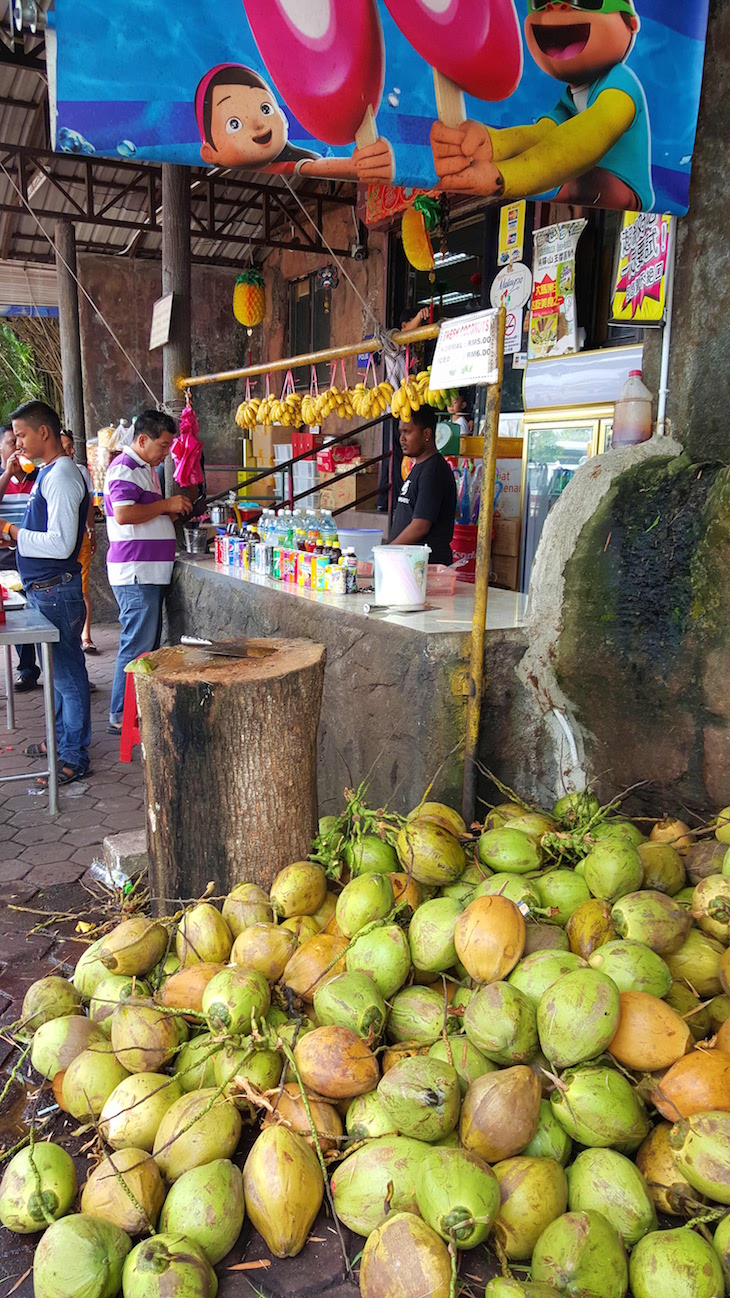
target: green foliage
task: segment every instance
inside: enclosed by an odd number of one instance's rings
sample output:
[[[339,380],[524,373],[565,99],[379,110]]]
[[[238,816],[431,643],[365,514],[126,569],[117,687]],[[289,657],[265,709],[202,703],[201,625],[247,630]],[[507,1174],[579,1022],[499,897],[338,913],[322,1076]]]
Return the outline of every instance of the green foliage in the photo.
[[[35,397],[46,399],[44,386],[31,346],[19,339],[12,329],[6,324],[0,324],[0,423],[6,423],[11,412],[23,402]]]

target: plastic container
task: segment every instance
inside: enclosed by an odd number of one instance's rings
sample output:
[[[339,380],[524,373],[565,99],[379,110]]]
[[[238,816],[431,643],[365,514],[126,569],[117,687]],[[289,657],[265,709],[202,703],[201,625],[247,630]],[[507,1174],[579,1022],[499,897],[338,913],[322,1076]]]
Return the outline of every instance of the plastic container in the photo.
[[[373,550],[375,604],[396,607],[416,607],[425,603],[428,569],[428,558],[431,552],[429,546],[415,546],[381,545]]]
[[[476,565],[477,541],[478,529],[476,525],[455,524],[451,548],[454,560],[457,581],[475,583]]]
[[[452,566],[438,565],[429,565],[427,575],[427,595],[449,597],[454,595],[458,574],[458,570]]]
[[[648,440],[652,437],[653,423],[652,418],[653,396],[642,381],[640,370],[630,371],[629,377],[622,389],[621,397],[615,404],[611,447],[634,445]]]
[[[375,528],[351,529],[338,528],[337,534],[341,548],[343,552],[350,548],[354,549],[357,559],[363,562],[371,562],[373,555],[374,547],[382,547],[383,539],[383,529]]]

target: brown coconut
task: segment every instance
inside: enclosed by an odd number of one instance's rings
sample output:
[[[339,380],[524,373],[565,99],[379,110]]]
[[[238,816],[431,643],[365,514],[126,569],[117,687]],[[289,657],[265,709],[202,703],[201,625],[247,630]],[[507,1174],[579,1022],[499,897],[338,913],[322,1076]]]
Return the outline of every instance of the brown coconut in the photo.
[[[360,1292],[363,1298],[448,1298],[451,1292],[451,1262],[447,1246],[431,1227],[418,1216],[410,1213],[397,1213],[390,1216],[369,1235],[363,1253],[360,1270]]]
[[[142,998],[132,998],[117,1006],[112,1015],[111,1028],[111,1040],[115,1055],[128,1072],[159,1072],[174,1059],[176,1050],[187,1038],[187,1028],[182,1018],[172,1014],[164,1013],[150,1000]]]
[[[380,1069],[376,1058],[362,1037],[349,1029],[337,1026],[318,1027],[300,1039],[295,1048],[294,1058],[306,1088],[310,1089],[328,1099],[352,1098],[375,1089],[380,1079]]]
[[[542,1091],[540,1081],[529,1067],[521,1065],[487,1074],[477,1079],[468,1089],[462,1106],[459,1133],[461,1144],[490,1163],[495,1163],[519,1154],[532,1139],[538,1127]]]
[[[303,944],[296,950],[288,962],[283,973],[283,982],[294,994],[311,1003],[314,998],[315,991],[339,974],[346,972],[345,953],[348,947],[347,939],[330,934],[321,933]]]
[[[112,1222],[130,1235],[137,1235],[154,1229],[165,1198],[165,1187],[157,1163],[146,1151],[134,1148],[124,1148],[103,1159],[90,1176],[81,1195],[81,1212]],[[142,1209],[141,1213],[120,1182],[120,1176]]]
[[[222,971],[225,965],[218,963],[204,962],[189,967],[171,975],[164,981],[157,998],[162,1006],[173,1009],[188,1009],[197,1013],[202,1013],[202,998],[208,984],[216,974]]]
[[[669,1068],[692,1049],[694,1040],[689,1024],[674,1009],[656,996],[639,991],[630,991],[620,994],[620,1016],[617,1030],[608,1047],[609,1053],[622,1065],[632,1070],[643,1072],[652,1072]]]
[[[677,1062],[666,1072],[652,1094],[652,1102],[664,1118],[674,1123],[703,1111],[730,1111],[730,1053],[715,1049],[695,1049]]]
[[[261,922],[244,929],[235,940],[231,954],[231,962],[243,968],[261,973],[270,983],[277,982],[282,975],[289,961],[298,948],[298,939],[296,934],[285,928],[274,924]]]
[[[460,915],[456,923],[454,937],[457,955],[471,977],[482,983],[489,983],[504,980],[522,958],[526,937],[525,921],[517,906],[505,896],[495,894],[477,898]]]
[[[274,1111],[266,1113],[261,1129],[278,1124],[282,1124],[305,1139],[309,1145],[314,1146],[314,1137],[298,1083],[287,1083],[276,1101]],[[313,1094],[307,1094],[307,1101],[320,1147],[323,1153],[341,1148],[344,1129],[341,1117],[335,1107],[320,1096]]]

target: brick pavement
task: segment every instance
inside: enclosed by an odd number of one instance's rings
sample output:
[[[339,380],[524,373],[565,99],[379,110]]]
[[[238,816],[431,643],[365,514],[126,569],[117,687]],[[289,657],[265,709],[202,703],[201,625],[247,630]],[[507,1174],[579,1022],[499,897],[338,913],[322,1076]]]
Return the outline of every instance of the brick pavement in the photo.
[[[54,821],[49,818],[47,794],[36,792],[33,769],[41,766],[21,754],[26,745],[44,738],[43,697],[41,689],[15,696],[17,730],[9,735],[5,728],[4,697],[0,697],[0,775],[28,773],[28,780],[0,785],[0,889],[6,892],[6,884],[23,882],[24,890],[77,882],[94,858],[101,855],[103,837],[111,833],[143,827],[143,780],[138,749],[134,750],[132,764],[119,764],[119,739],[106,733],[110,692],[118,640],[118,626],[95,626],[93,635],[100,655],[87,658],[88,673],[98,689],[92,696],[92,725],[91,774],[87,780],[60,790],[60,813]]]

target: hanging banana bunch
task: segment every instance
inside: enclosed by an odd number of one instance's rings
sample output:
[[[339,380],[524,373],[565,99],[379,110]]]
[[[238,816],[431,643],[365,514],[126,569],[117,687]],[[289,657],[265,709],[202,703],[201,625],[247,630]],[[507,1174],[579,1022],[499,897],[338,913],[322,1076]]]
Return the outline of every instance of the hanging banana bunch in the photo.
[[[370,388],[363,382],[358,383],[351,393],[351,403],[356,414],[365,419],[373,419],[388,411],[394,392],[393,386],[388,381],[384,381]]]

